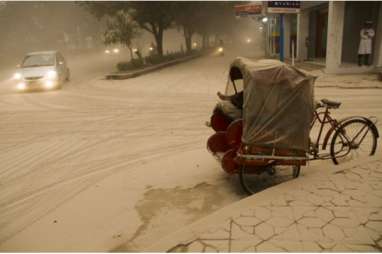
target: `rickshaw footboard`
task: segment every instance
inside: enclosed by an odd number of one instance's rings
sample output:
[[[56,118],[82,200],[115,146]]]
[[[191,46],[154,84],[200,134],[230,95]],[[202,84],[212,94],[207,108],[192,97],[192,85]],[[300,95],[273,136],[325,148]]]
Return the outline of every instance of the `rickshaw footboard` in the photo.
[[[235,159],[237,164],[242,165],[251,165],[256,166],[272,164],[279,165],[306,165],[306,162],[308,159],[305,152],[301,150],[291,149],[279,149],[275,148],[255,147],[249,147],[245,145],[242,145],[239,150]]]

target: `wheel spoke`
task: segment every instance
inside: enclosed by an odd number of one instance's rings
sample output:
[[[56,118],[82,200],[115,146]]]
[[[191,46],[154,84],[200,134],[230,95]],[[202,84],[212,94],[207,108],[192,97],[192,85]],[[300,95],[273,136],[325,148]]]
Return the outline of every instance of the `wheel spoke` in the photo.
[[[331,153],[332,159],[335,164],[353,159],[362,158],[374,154],[376,149],[377,141],[376,136],[374,132],[370,127],[368,123],[364,120],[359,119],[355,119],[346,123],[340,127],[334,135],[331,145]]]
[[[249,169],[243,168],[240,170],[239,175],[240,182],[244,190],[249,194],[253,194],[267,188],[278,184],[292,179],[298,177],[300,170],[300,166],[274,166],[270,169],[258,169],[263,171],[259,174],[255,174],[253,169]]]

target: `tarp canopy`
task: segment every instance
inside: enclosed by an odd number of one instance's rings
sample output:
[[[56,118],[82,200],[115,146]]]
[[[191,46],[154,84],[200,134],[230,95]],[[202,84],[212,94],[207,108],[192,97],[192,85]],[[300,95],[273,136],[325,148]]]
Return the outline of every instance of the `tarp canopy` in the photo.
[[[254,61],[244,58],[236,58],[231,65],[230,72],[230,80],[243,79],[244,90],[243,115],[243,130],[242,143],[250,145],[286,149],[295,149],[307,151],[309,146],[309,132],[314,110],[314,85],[315,77],[286,64],[276,60],[264,60]]]

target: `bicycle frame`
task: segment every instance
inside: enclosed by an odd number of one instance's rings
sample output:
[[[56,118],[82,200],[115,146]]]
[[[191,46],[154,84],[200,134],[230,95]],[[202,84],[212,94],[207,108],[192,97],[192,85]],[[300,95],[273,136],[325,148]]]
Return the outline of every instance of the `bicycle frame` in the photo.
[[[312,155],[308,160],[327,159],[331,159],[331,153],[320,154],[320,145],[322,145],[322,150],[326,150],[329,139],[332,135],[332,133],[340,129],[345,122],[355,119],[361,119],[369,123],[359,130],[359,131],[352,140],[344,133],[340,132],[340,138],[345,141],[343,144],[347,144],[348,149],[346,153],[340,156],[336,157],[338,158],[346,156],[351,150],[358,146],[354,142],[364,130],[366,128],[370,128],[375,129],[377,136],[379,136],[374,124],[370,119],[363,117],[354,116],[343,119],[340,122],[330,116],[329,106],[325,106],[325,110],[320,112],[317,111],[317,108],[314,112],[314,116],[310,127],[311,131],[316,122],[318,121],[320,125],[319,131],[315,144],[310,139],[310,148],[309,155]],[[325,136],[322,144],[320,144],[321,139],[322,135],[323,129],[326,124],[330,124],[331,126],[329,130]],[[369,129],[363,135],[358,143],[360,144],[366,136],[369,130]],[[335,153],[337,154],[342,153],[343,149]]]
[[[326,124],[330,124],[332,126],[331,127],[325,136],[324,141],[322,145],[322,149],[325,150],[326,148],[327,143],[332,133],[338,129],[339,125],[338,121],[334,119],[330,116],[330,112],[328,107],[325,107],[325,111],[318,112],[317,110],[314,111],[314,115],[310,128],[311,130],[317,121],[319,122],[320,126],[318,135],[315,143],[313,143],[310,139],[310,145],[311,149],[308,153],[313,156],[313,157],[308,160],[323,159],[329,159],[331,158],[330,153],[324,154],[319,154],[320,147],[319,149],[323,129]],[[324,115],[321,118],[320,115]]]

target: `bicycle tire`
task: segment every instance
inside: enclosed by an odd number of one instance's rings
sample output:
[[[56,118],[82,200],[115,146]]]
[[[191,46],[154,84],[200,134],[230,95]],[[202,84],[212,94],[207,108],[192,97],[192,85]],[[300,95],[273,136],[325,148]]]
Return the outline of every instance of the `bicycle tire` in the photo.
[[[251,195],[257,192],[257,191],[248,184],[248,181],[247,176],[245,172],[245,166],[242,166],[239,171],[239,179],[242,189],[249,195]],[[300,175],[300,171],[301,167],[300,165],[293,165],[287,167],[292,167],[292,175],[291,173],[292,178],[296,178]],[[266,172],[266,170],[263,171]],[[273,174],[275,174],[274,172]]]
[[[332,160],[335,165],[339,165],[339,158],[345,158],[352,150],[356,150],[360,147],[361,143],[365,143],[364,139],[370,132],[371,136],[371,146],[368,155],[370,156],[374,155],[377,147],[377,134],[374,128],[372,128],[366,120],[360,119],[354,119],[349,121],[348,121],[343,124],[337,129],[333,136],[331,143],[330,149],[330,153]],[[359,131],[356,135],[360,135],[361,139],[362,138],[360,143],[357,148],[354,144],[348,144],[340,143],[344,141],[342,140],[348,138],[343,135],[349,135],[351,129],[357,124],[362,126]],[[336,151],[336,144],[342,144],[342,147],[347,146],[348,148],[347,153],[343,155],[338,155],[341,151]],[[365,135],[363,132],[363,128],[365,128]],[[355,146],[354,148],[350,148],[351,146]],[[354,139],[352,136],[351,139]],[[359,138],[357,136],[355,138]]]

